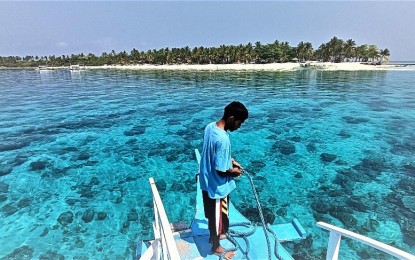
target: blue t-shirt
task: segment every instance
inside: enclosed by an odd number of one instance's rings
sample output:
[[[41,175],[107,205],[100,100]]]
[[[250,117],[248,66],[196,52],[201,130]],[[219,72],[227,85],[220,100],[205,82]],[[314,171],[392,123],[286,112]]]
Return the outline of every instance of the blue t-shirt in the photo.
[[[204,136],[203,148],[201,156],[200,169],[200,183],[201,189],[207,191],[210,198],[215,199],[225,198],[230,192],[236,188],[236,185],[233,177],[229,176],[222,177],[216,172],[218,171],[225,172],[232,167],[231,158],[231,146],[229,136],[227,132],[216,125],[216,122],[212,122],[206,126]]]

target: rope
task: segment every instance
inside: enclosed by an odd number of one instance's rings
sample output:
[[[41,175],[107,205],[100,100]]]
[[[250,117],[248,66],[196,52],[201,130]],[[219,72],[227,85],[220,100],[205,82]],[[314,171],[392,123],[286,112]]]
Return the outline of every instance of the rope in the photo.
[[[268,223],[267,225],[267,231],[271,233],[271,234],[274,238],[275,243],[274,246],[274,253],[277,258],[278,259],[282,260],[283,259],[281,255],[278,252],[278,247],[279,241],[274,231],[270,229],[270,225]]]
[[[251,230],[245,232],[233,230],[229,230],[227,234],[228,240],[233,243],[235,247],[236,247],[244,254],[245,258],[249,260],[249,258],[248,254],[250,249],[250,245],[249,241],[247,237],[255,233],[256,229],[256,227],[252,227],[250,222],[242,222],[238,223],[234,223],[229,226],[235,227],[233,226],[240,226],[251,227]],[[246,245],[246,249],[244,252],[239,244],[235,239],[234,236],[239,237],[243,239]],[[231,250],[224,250],[227,251],[233,251]]]
[[[282,256],[279,254],[278,249],[279,241],[275,233],[271,229],[269,225],[265,223],[265,217],[264,219],[262,208],[260,204],[258,195],[256,190],[251,176],[248,172],[244,170],[243,173],[247,176],[251,186],[260,216],[262,226],[265,236],[267,244],[268,259],[271,260],[272,256],[271,249],[271,245],[268,233],[270,233],[273,237],[275,242],[274,245],[274,254],[278,260],[283,260]],[[219,258],[221,260],[227,252],[239,250],[244,254],[245,258],[249,260],[249,256],[248,255],[250,247],[249,241],[247,237],[255,233],[257,227],[253,227],[250,231],[245,232],[233,230],[230,229],[226,235],[228,239],[234,246],[234,248],[225,249]],[[243,251],[239,243],[235,240],[234,236],[237,237],[241,237],[245,241],[246,247],[246,251]],[[243,222],[238,223],[234,223],[230,225],[231,227],[238,226],[242,226],[251,227],[251,223]]]
[[[268,254],[268,259],[271,260],[271,247],[267,230],[267,228],[263,214],[261,205],[260,204],[259,200],[255,187],[253,183],[252,177],[250,175],[247,171],[244,171],[245,175],[247,176],[252,188],[253,193],[256,201],[263,229],[265,236],[267,244]]]
[[[251,223],[247,222],[237,222],[239,223],[234,223],[230,224],[230,227],[241,226],[249,227],[253,228],[250,230],[245,232],[233,230],[229,229],[227,234],[226,235],[228,239],[234,246],[235,247],[231,248],[225,249],[223,253],[221,254],[219,259],[222,259],[227,252],[240,250],[244,255],[247,259],[249,259],[248,252],[249,254],[250,245],[248,240],[247,237],[255,233],[256,229],[256,227],[252,227]],[[244,251],[234,237],[240,237],[245,241],[246,247],[246,251]]]

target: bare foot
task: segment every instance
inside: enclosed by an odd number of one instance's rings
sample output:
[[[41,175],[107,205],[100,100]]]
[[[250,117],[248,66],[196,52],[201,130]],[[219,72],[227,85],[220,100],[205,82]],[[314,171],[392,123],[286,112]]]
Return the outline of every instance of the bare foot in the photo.
[[[224,259],[232,259],[236,254],[236,252],[234,251],[231,251],[227,252],[223,255]],[[219,246],[214,252],[215,255],[220,256],[222,255],[225,250],[222,246]]]

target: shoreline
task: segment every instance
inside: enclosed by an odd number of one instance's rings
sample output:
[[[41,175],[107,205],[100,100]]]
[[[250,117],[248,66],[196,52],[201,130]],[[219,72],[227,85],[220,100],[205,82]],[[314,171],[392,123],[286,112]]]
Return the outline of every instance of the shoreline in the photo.
[[[165,65],[151,65],[147,64],[141,65],[114,65],[92,66],[86,66],[86,70],[93,69],[136,70],[169,70],[192,71],[293,71],[303,69],[313,69],[325,71],[374,71],[397,70],[415,70],[415,66],[411,68],[412,64],[389,64],[377,65],[354,62],[330,63],[332,62],[308,62],[306,63],[279,63],[257,64],[205,64],[201,65],[197,64]],[[37,70],[37,67],[0,67],[0,70]],[[70,68],[62,66],[60,67],[48,67],[48,70],[67,70]]]
[[[130,70],[179,70],[202,71],[224,71],[228,70],[233,71],[293,71],[303,69],[313,69],[329,71],[350,71],[373,70],[389,70],[400,67],[400,65],[393,65],[389,64],[381,65],[374,65],[358,63],[350,63],[346,62],[342,63],[318,62],[311,62],[309,63],[279,63],[257,64],[216,64],[194,65],[187,65],[183,64],[179,65],[120,65],[95,66],[87,67],[89,69],[107,69]]]

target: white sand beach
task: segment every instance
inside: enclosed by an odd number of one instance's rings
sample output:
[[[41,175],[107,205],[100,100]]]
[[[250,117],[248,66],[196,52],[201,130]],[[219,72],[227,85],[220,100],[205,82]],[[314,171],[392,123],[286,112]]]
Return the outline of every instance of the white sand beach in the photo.
[[[393,70],[397,69],[402,70],[404,67],[392,64],[376,65],[365,64],[356,62],[331,63],[329,62],[310,62],[307,67],[303,67],[300,63],[281,63],[259,64],[218,64],[196,65],[150,65],[146,64],[142,65],[118,65],[96,66],[88,66],[89,69],[108,69],[131,70],[186,70],[209,71],[223,70],[246,71],[290,71],[307,68],[314,68],[319,70],[334,71],[351,71],[374,70]]]

